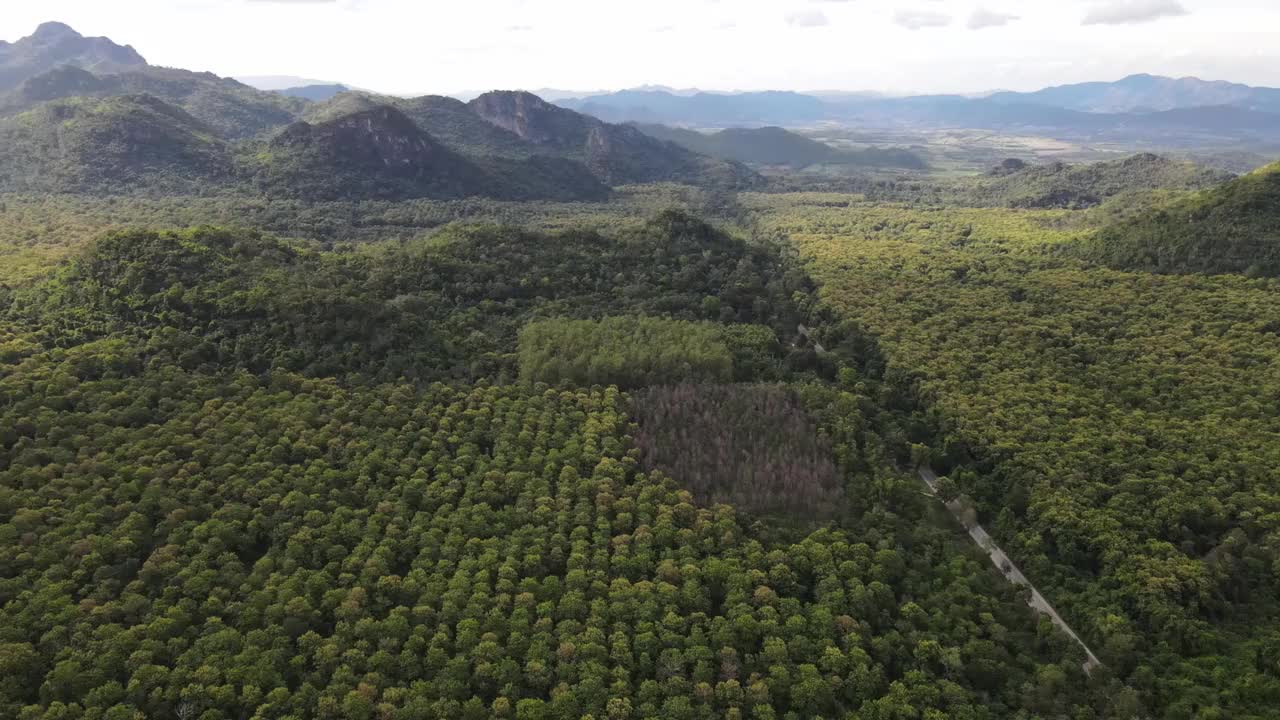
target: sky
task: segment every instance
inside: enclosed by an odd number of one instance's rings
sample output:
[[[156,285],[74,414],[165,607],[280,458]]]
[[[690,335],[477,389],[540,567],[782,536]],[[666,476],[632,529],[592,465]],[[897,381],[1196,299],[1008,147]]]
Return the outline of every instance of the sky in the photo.
[[[0,40],[15,41],[48,19],[64,22],[86,35],[104,35],[135,48],[153,64],[211,71],[224,76],[297,75],[395,94],[450,93],[502,89],[612,90],[650,84],[716,90],[869,90],[898,93],[1030,90],[1054,84],[1115,79],[1137,72],[1280,86],[1280,0],[114,0],[0,0]]]

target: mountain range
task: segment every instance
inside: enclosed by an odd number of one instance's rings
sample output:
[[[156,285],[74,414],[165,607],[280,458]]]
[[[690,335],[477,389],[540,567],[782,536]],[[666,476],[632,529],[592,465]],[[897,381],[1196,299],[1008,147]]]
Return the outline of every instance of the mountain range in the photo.
[[[1198,81],[1137,76],[1114,83],[1095,83],[1047,89],[1036,93],[1000,93],[984,98],[949,95],[883,97],[855,94],[822,98],[787,92],[677,95],[660,91],[624,91],[562,101],[561,105],[614,122],[630,122],[716,128],[779,125],[792,127],[831,124],[881,128],[907,126],[994,129],[1036,129],[1052,135],[1121,139],[1186,138],[1210,134],[1280,142],[1280,90]]]
[[[141,56],[104,38],[84,38],[65,25],[45,24],[35,34],[1,50],[6,84],[0,94],[0,189],[51,192],[222,192],[254,188],[267,194],[330,199],[484,196],[507,199],[587,200],[604,198],[610,186],[665,181],[736,188],[757,186],[763,180],[744,165],[702,155],[649,136],[630,126],[610,124],[519,92],[489,92],[468,103],[445,97],[387,98],[347,90],[345,86],[311,86],[271,93],[213,74],[149,66]]]
[[[1115,83],[1093,83],[979,98],[946,95],[893,98],[858,93],[814,96],[791,92],[712,93],[652,87],[551,102],[525,91],[489,91],[467,102],[445,96],[391,97],[349,90],[346,85],[325,83],[266,91],[215,74],[151,66],[136,50],[104,38],[86,38],[62,23],[45,23],[31,36],[0,47],[0,188],[47,191],[159,191],[222,192],[236,188],[309,197],[459,197],[474,195],[516,199],[596,199],[614,185],[673,182],[734,189],[760,188],[765,180],[748,166],[838,165],[920,169],[924,162],[903,148],[835,149],[779,127],[832,123],[897,127],[905,125],[1035,129],[1100,138],[1168,139],[1192,135],[1276,142],[1280,137],[1279,90],[1138,75]],[[730,128],[714,134],[689,131],[688,126]]]
[[[1210,106],[1228,106],[1265,112],[1280,112],[1280,89],[1250,86],[1220,81],[1205,81],[1195,77],[1173,78],[1138,73],[1114,82],[1092,82],[1051,87],[1028,93],[1002,92],[988,96],[988,100],[1001,103],[1045,105],[1091,113],[1135,113],[1180,110]]]

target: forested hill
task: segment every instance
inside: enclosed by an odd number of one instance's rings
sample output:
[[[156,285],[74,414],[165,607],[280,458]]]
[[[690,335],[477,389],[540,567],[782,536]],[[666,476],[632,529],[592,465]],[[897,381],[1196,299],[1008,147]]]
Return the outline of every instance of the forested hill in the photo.
[[[1147,190],[1197,190],[1211,187],[1231,179],[1232,175],[1184,161],[1180,161],[1149,153],[1142,153],[1119,160],[1083,165],[1056,163],[1045,165],[1031,165],[1015,161],[1001,165],[977,182],[973,192],[980,204],[991,204],[1022,208],[1078,208],[1098,205],[1107,199],[1124,193]]]
[[[450,228],[426,240],[358,254],[314,253],[253,232],[208,229],[183,232],[124,232],[102,238],[68,263],[61,273],[16,295],[15,315],[39,333],[90,340],[151,334],[161,329],[198,365],[230,364],[261,372],[276,366],[310,374],[395,378],[404,372],[431,379],[485,376],[504,368],[511,375],[516,332],[524,322],[542,312],[581,318],[628,311],[695,319],[707,318],[706,297],[716,297],[714,318],[728,322],[762,322],[783,329],[801,320],[789,312],[791,294],[812,289],[788,274],[776,254],[734,239],[685,214],[665,212],[638,228],[609,237],[585,231],[548,234],[498,227]]]
[[[580,163],[553,157],[530,157],[520,160],[467,158],[440,144],[395,108],[379,107],[315,124],[297,122],[266,141],[234,143],[223,140],[215,130],[179,108],[148,95],[57,100],[0,121],[0,191],[102,195],[251,195],[262,191],[271,196],[313,200],[489,197],[507,199],[600,200],[610,192]]]
[[[441,144],[395,107],[380,106],[316,124],[297,122],[271,139],[264,151],[250,155],[245,160],[258,186],[271,194],[311,199],[364,198],[454,198],[478,196],[512,199],[601,199],[608,196],[608,188],[597,181],[582,165],[554,158],[531,157],[523,160],[469,159]]]
[[[1121,269],[1174,273],[1241,273],[1253,276],[1280,277],[1280,162],[1214,188],[1105,227],[1081,243],[1077,251],[1095,261]]]
[[[75,66],[61,66],[28,79],[9,93],[0,95],[0,116],[14,114],[51,100],[90,97],[101,98],[133,94],[147,94],[179,107],[216,130],[223,138],[232,140],[249,138],[285,125],[293,121],[309,105],[304,99],[260,91],[230,79],[179,69],[148,67],[126,72],[100,75]]]
[[[162,187],[166,193],[189,193],[234,182],[232,150],[213,130],[181,110],[149,96],[122,96],[102,99],[74,99],[51,102],[11,118],[0,120],[0,190],[32,192],[69,192],[107,194]]]

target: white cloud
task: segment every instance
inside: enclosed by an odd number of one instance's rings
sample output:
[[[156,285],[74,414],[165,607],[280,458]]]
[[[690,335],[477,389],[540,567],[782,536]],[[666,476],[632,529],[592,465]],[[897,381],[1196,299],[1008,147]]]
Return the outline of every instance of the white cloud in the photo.
[[[1005,13],[991,11],[981,7],[976,9],[970,17],[967,23],[967,27],[972,30],[978,30],[993,27],[1003,26],[1019,19],[1019,16]]]
[[[1024,90],[1088,80],[1114,80],[1135,72],[1225,80],[1280,87],[1280,48],[1274,41],[1280,22],[1280,0],[1179,0],[1195,20],[1105,26],[1108,43],[1098,43],[1099,27],[1080,25],[1084,14],[1116,0],[823,0],[647,0],[643,3],[593,0],[351,0],[310,4],[235,0],[0,0],[0,40],[15,41],[52,17],[64,21],[86,36],[104,36],[134,47],[154,64],[236,76],[285,75],[323,79],[388,93],[419,94],[515,87],[599,90],[655,84],[709,89],[880,90],[895,92],[975,92],[997,88]],[[898,8],[935,12],[951,23],[910,32],[893,23]],[[966,25],[976,8],[1021,16],[1004,29],[969,30]],[[829,24],[808,29],[787,24],[788,13],[822,11]],[[672,34],[653,34],[653,28],[675,24]]]
[[[1179,0],[1120,0],[1093,8],[1083,20],[1083,25],[1114,24],[1130,24],[1154,21],[1161,18],[1185,15],[1189,13]]]
[[[790,13],[786,18],[787,23],[793,26],[809,28],[814,27],[821,27],[829,24],[829,20],[825,13],[815,10]]]
[[[893,20],[895,24],[913,31],[928,28],[936,28],[950,26],[953,17],[942,13],[925,10],[900,10],[894,14]]]

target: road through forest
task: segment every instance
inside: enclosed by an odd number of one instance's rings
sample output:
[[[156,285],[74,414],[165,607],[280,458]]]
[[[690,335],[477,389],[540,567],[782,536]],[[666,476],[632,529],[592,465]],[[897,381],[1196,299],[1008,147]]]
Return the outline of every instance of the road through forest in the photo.
[[[1028,601],[1029,606],[1050,618],[1053,623],[1078,643],[1084,650],[1088,659],[1083,665],[1084,672],[1089,673],[1102,664],[1091,650],[1004,552],[998,547],[990,536],[979,524],[965,522],[965,508],[957,499],[944,504],[960,524],[965,527],[971,537],[989,556],[995,566],[1010,582],[1028,587],[1032,591]],[[933,495],[941,500],[936,487],[938,478],[932,470],[926,467],[921,467],[918,472],[922,480],[927,484]]]

